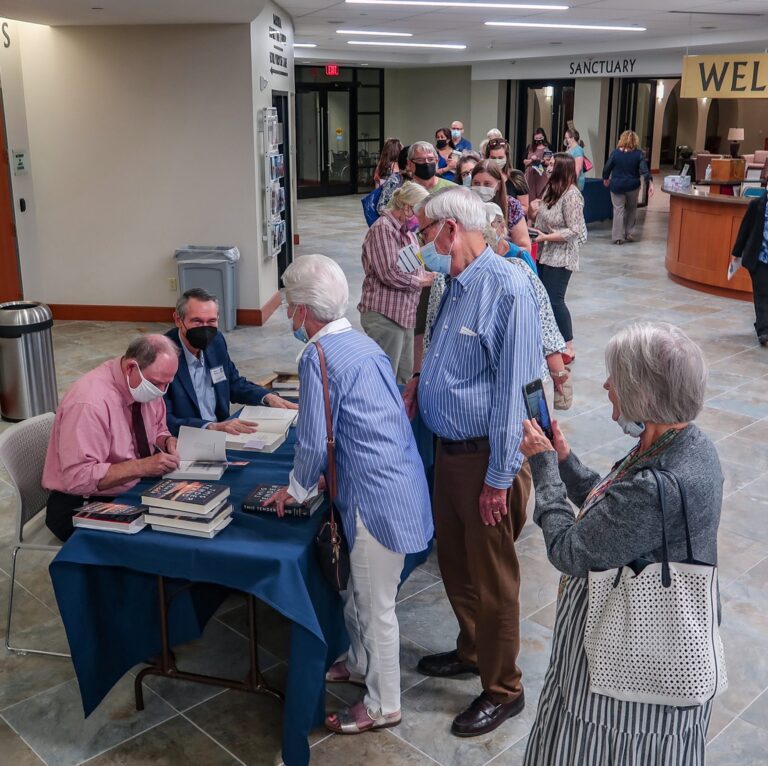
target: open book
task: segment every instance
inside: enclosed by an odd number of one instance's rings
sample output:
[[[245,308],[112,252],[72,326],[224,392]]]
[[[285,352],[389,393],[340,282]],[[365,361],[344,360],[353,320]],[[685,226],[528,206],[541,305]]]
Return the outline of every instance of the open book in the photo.
[[[177,444],[177,450],[180,460],[179,468],[165,475],[165,478],[207,481],[215,481],[221,478],[227,466],[226,457],[226,440],[224,432],[181,426]]]
[[[298,415],[298,411],[279,408],[274,408],[259,406],[245,406],[239,416],[239,419],[257,424],[257,432],[245,434],[226,434],[226,449],[245,450],[251,450],[263,452],[274,452],[286,439],[288,430],[294,423]]]

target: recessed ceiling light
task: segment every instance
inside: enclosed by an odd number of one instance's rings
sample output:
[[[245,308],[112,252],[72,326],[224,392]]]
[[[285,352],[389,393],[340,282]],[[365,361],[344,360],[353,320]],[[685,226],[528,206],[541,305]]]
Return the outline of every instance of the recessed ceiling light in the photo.
[[[529,3],[506,3],[484,2],[468,2],[457,0],[447,0],[443,2],[436,0],[344,0],[349,4],[363,4],[409,6],[449,7],[468,8],[484,8],[530,10],[569,10],[569,5],[552,5]]]
[[[393,32],[381,31],[373,31],[351,30],[338,29],[335,33],[342,35],[351,35],[374,36],[405,37],[413,37],[412,33]]]
[[[701,29],[704,30],[713,30],[718,28],[715,26],[702,26]]]
[[[316,48],[317,46],[316,44],[312,43],[294,43],[293,46],[295,48]]]
[[[447,49],[464,50],[467,46],[464,44],[439,44],[417,43],[396,42],[382,41],[348,41],[348,44],[353,45],[378,46],[403,47],[418,48]]]
[[[645,27],[605,25],[575,24],[557,23],[521,22],[507,22],[487,21],[484,25],[492,26],[535,28],[560,29],[589,30],[618,31],[639,32],[647,31]]]

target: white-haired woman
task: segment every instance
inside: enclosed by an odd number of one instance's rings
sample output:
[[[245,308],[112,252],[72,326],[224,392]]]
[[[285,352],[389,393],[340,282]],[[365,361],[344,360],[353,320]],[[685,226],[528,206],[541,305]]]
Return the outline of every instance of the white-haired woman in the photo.
[[[662,468],[674,475],[687,494],[688,519],[695,560],[717,564],[717,533],[721,508],[723,478],[717,453],[711,440],[692,423],[703,406],[707,376],[703,351],[679,328],[665,324],[635,324],[620,331],[610,340],[606,352],[607,379],[604,385],[613,408],[612,418],[628,433],[640,436],[637,445],[604,477],[584,466],[572,452],[555,421],[552,445],[534,421],[525,421],[521,451],[530,461],[536,491],[535,522],[542,528],[550,561],[562,572],[550,662],[525,757],[524,766],[625,766],[703,766],[711,703],[685,708],[624,701],[590,692],[587,660],[583,644],[588,602],[588,572],[619,567],[639,559],[661,561],[662,522],[659,491],[650,468]],[[666,478],[666,530],[671,561],[684,561],[687,557],[680,493],[672,478]],[[581,509],[575,517],[569,500]]]
[[[418,305],[422,288],[431,286],[434,275],[421,269],[408,273],[398,267],[398,255],[405,247],[419,247],[414,232],[419,226],[413,210],[429,195],[424,188],[412,182],[405,182],[393,195],[385,211],[368,230],[362,246],[362,263],[365,274],[358,310],[362,327],[366,334],[378,343],[390,359],[398,383],[404,385],[412,376],[414,363],[414,330]]]
[[[568,387],[569,396],[565,396],[564,386],[568,380],[569,374],[561,355],[566,352],[566,343],[557,326],[551,304],[545,287],[526,259],[530,255],[509,241],[506,218],[497,204],[490,202],[485,205],[488,221],[488,226],[484,233],[486,243],[499,255],[505,258],[512,267],[522,269],[534,288],[538,302],[545,364],[542,371],[542,379],[546,380],[551,376],[555,390],[560,394],[556,401],[564,404],[560,409],[568,409],[572,401],[572,388]]]
[[[299,359],[300,407],[294,463],[289,485],[272,498],[281,517],[285,501],[291,497],[301,502],[315,495],[327,465],[325,409],[317,345],[321,345],[326,359],[336,452],[337,480],[337,505],[350,548],[351,576],[343,595],[345,620],[350,638],[348,657],[334,664],[326,677],[329,682],[349,682],[366,686],[365,696],[353,706],[326,718],[327,729],[348,735],[397,725],[400,721],[399,629],[394,606],[405,554],[425,551],[434,532],[425,472],[388,358],[374,341],[353,329],[344,315],[348,300],[348,285],[340,266],[324,255],[306,255],[295,260],[282,275],[288,303],[287,312],[295,336],[307,344]]]

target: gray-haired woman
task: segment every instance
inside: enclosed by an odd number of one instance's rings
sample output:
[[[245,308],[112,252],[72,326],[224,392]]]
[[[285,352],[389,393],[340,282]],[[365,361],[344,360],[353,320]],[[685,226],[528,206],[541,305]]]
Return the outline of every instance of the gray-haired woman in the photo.
[[[612,569],[640,558],[660,562],[662,529],[659,492],[650,468],[664,468],[675,476],[687,494],[689,523],[695,559],[714,565],[717,561],[717,534],[722,498],[723,477],[714,444],[692,422],[703,406],[707,374],[703,352],[679,328],[664,324],[635,324],[614,335],[606,350],[607,379],[604,385],[613,408],[612,416],[627,433],[640,436],[638,444],[603,478],[583,465],[571,451],[557,424],[553,422],[554,445],[550,443],[535,421],[525,421],[521,451],[530,461],[536,492],[535,522],[542,528],[550,561],[563,573],[559,590],[552,654],[524,762],[525,766],[626,766],[699,766],[705,763],[706,736],[712,703],[686,708],[627,702],[589,692],[588,666],[583,641],[588,602],[588,571]],[[679,491],[671,478],[666,478],[666,513],[670,560],[681,561],[687,557]],[[581,509],[575,517],[568,499]]]

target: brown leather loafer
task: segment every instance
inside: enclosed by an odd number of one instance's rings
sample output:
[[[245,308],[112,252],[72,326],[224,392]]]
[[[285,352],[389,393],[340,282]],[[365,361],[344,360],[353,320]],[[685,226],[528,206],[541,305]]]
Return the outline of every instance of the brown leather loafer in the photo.
[[[470,737],[482,735],[494,730],[506,720],[519,714],[524,709],[525,701],[523,693],[516,699],[508,703],[494,703],[485,692],[475,699],[468,708],[454,719],[451,729],[451,733],[460,737]]]
[[[477,666],[461,661],[458,657],[457,651],[454,650],[449,652],[423,656],[417,665],[417,669],[421,674],[434,677],[450,677],[467,674],[471,674],[480,675]]]

